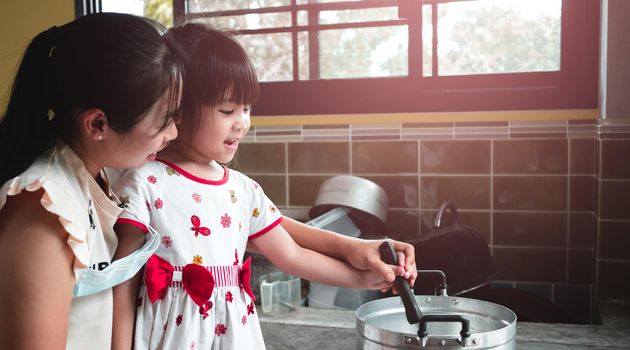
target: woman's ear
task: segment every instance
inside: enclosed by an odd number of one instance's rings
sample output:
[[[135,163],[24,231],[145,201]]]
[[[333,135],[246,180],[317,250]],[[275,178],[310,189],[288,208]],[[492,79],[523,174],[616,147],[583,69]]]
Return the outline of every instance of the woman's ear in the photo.
[[[86,110],[82,112],[79,118],[82,131],[86,134],[87,137],[95,141],[101,141],[108,137],[111,133],[110,134],[111,129],[109,127],[107,118],[105,114],[101,109],[96,108],[92,108]]]

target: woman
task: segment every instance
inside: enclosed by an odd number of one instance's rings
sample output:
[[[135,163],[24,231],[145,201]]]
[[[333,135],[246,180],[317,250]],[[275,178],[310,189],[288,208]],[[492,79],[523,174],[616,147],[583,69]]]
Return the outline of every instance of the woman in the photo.
[[[103,167],[131,168],[152,159],[177,133],[173,118],[178,108],[181,78],[180,55],[163,40],[155,23],[130,15],[109,13],[85,16],[60,27],[54,27],[37,35],[28,46],[16,76],[7,109],[0,126],[0,276],[0,348],[12,349],[110,349],[112,325],[112,285],[126,279],[126,270],[141,267],[143,259],[132,259],[110,266],[117,243],[112,226],[120,211],[117,200],[111,193]]]

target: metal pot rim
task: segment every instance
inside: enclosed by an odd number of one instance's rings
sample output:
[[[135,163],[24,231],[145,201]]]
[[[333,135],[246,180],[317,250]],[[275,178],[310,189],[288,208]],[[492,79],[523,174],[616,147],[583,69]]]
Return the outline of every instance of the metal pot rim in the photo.
[[[498,347],[513,348],[516,334],[516,315],[509,309],[501,305],[474,299],[449,296],[439,296],[415,295],[416,300],[424,314],[460,314],[470,319],[472,334],[467,345],[463,345],[461,337],[455,332],[447,334],[431,334],[425,339],[426,345],[422,348],[444,348],[445,344],[450,348],[457,348],[464,349],[469,348],[480,349]],[[404,315],[404,307],[399,297],[390,297],[369,302],[362,305],[356,310],[356,327],[359,337],[359,344],[374,343],[396,348],[419,348],[422,341],[417,335],[418,325],[408,325]],[[487,320],[490,326],[479,324]]]

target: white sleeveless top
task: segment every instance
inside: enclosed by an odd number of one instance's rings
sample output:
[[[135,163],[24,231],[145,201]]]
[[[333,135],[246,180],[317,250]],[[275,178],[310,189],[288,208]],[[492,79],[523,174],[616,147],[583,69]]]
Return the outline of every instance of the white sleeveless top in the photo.
[[[86,268],[102,269],[110,264],[117,245],[117,239],[113,230],[113,226],[122,209],[104,193],[93,177],[89,174],[82,161],[71,148],[60,142],[52,149],[39,157],[26,171],[2,185],[0,189],[0,211],[9,196],[17,195],[23,191],[36,191],[43,187],[45,192],[41,199],[42,206],[51,213],[57,216],[68,234],[67,244],[74,253],[73,270],[76,279],[80,270]],[[113,310],[112,291],[108,290],[88,296],[74,298],[71,305],[66,349],[86,349],[95,350],[111,348],[112,317]]]

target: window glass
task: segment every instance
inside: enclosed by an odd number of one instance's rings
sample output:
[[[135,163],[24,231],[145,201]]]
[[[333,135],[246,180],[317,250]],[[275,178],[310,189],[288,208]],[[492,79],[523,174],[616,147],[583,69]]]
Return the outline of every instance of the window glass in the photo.
[[[291,4],[291,0],[258,0],[254,1],[248,0],[228,0],[230,1],[222,0],[187,0],[187,8],[189,13],[209,12],[220,11],[246,9],[250,9],[270,7],[287,6]]]
[[[242,35],[237,37],[246,50],[254,63],[260,81],[284,81],[293,80],[292,51],[292,44],[291,33],[274,33],[268,34]]]
[[[330,10],[326,11],[321,11],[319,15],[319,24],[353,23],[359,22],[378,21],[383,21],[387,20],[398,19],[398,7],[386,7],[384,8],[362,9]]]
[[[329,3],[354,1],[357,2],[362,1],[366,1],[364,0],[297,0],[297,4],[300,5],[300,4],[319,3]]]
[[[407,75],[408,71],[407,66],[408,59],[407,40],[407,26],[393,26],[389,27],[354,28],[334,30],[327,30],[319,32],[319,62],[320,78],[325,79],[353,78],[362,77],[386,77]]]
[[[308,36],[308,32],[298,32],[298,63],[299,67],[298,68],[299,80],[310,80],[309,65],[309,45],[307,44]]]
[[[438,49],[438,75],[460,75],[517,72],[556,71],[560,69],[560,28],[561,0],[479,0],[443,3],[438,4]]]
[[[204,22],[209,24],[216,28],[235,30],[240,30],[257,29],[279,27],[289,27],[291,24],[291,14],[287,12],[281,12],[277,13],[254,13],[242,15],[195,18],[193,22]]]
[[[135,15],[147,17],[156,21],[168,28],[173,26],[173,4],[172,0],[101,0],[101,8],[102,12],[113,12],[133,14]]]
[[[432,5],[424,5],[422,8],[422,52],[423,56],[422,63],[422,68],[423,76],[428,77],[432,76],[433,58],[433,30],[432,9]]]

